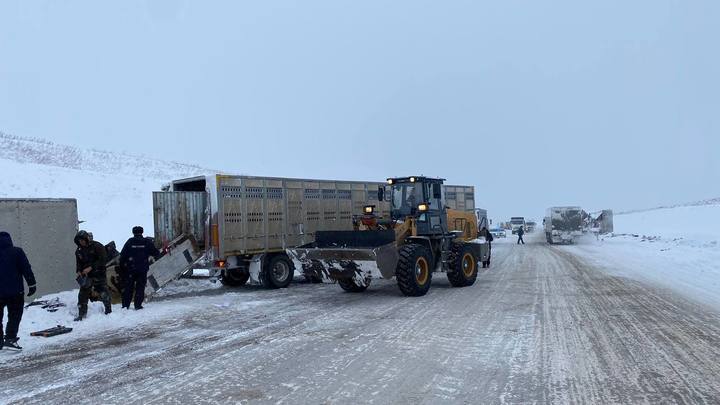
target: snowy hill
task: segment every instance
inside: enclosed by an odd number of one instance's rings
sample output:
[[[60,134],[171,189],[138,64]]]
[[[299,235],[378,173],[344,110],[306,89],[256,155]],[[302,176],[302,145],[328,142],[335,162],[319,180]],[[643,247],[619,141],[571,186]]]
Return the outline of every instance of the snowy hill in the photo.
[[[639,210],[615,216],[615,234],[634,234],[669,241],[697,246],[720,243],[720,198],[671,207],[664,207],[648,210]]]
[[[138,155],[90,149],[84,149],[71,146],[56,144],[45,140],[17,137],[0,132],[0,159],[21,163],[29,163],[71,169],[111,174],[125,175],[136,178],[139,169],[144,177],[156,179],[181,178],[214,171],[202,167],[160,160]]]
[[[216,171],[195,166],[153,159],[142,156],[78,148],[35,139],[22,138],[0,133],[0,198],[76,198],[78,202],[79,219],[84,222],[80,228],[93,232],[97,240],[106,243],[113,239],[120,244],[129,236],[131,227],[135,225],[143,225],[147,235],[153,235],[152,192],[160,190],[162,185],[174,179],[212,173]],[[143,162],[136,164],[129,162]]]

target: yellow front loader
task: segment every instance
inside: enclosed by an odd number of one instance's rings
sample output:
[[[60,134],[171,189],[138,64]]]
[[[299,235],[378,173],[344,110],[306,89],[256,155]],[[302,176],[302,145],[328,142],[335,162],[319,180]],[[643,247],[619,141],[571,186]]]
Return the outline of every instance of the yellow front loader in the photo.
[[[469,286],[474,283],[478,273],[478,263],[488,260],[489,245],[476,239],[478,235],[477,220],[474,213],[447,209],[442,202],[442,179],[414,176],[410,177],[388,179],[392,192],[391,218],[376,218],[372,206],[367,206],[354,231],[317,231],[315,242],[288,250],[288,254],[294,259],[308,276],[321,278],[326,282],[338,282],[343,289],[350,292],[360,292],[365,290],[373,278],[396,278],[398,286],[402,293],[409,296],[422,296],[429,290],[433,272],[445,272],[451,284],[457,287]]]

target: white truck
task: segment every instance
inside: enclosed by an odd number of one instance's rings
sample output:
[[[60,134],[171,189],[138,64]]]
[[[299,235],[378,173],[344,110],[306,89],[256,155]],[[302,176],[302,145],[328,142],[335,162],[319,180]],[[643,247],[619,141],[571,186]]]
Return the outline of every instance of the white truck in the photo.
[[[524,230],[525,225],[525,221],[524,217],[511,217],[510,223],[511,229],[512,234],[517,234],[519,228],[523,228]]]
[[[591,232],[597,235],[609,233],[613,231],[613,219],[612,210],[604,210],[597,213],[595,215],[586,213],[580,206],[561,206],[559,207],[551,207],[547,209],[543,224],[547,242],[550,244],[571,244],[576,242],[578,238],[587,233]]]

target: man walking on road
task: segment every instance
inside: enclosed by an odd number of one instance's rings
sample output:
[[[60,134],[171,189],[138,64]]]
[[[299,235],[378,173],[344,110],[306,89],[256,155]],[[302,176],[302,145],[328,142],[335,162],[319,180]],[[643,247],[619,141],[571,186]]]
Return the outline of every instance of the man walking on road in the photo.
[[[519,243],[525,244],[523,239],[524,231],[524,227],[522,226],[520,226],[517,231],[518,237],[518,239],[517,244],[521,244]]]
[[[6,232],[0,232],[0,349],[4,347],[17,350],[23,349],[16,343],[19,339],[17,335],[23,312],[24,300],[24,290],[23,277],[28,285],[28,296],[32,296],[36,291],[36,281],[29,262],[26,255],[22,249],[14,246],[10,235]],[[2,329],[4,310],[7,305],[8,311],[8,321],[4,337]]]
[[[121,275],[123,282],[122,303],[122,307],[128,309],[133,298],[133,290],[134,292],[134,308],[138,310],[143,308],[144,295],[150,263],[148,257],[152,256],[157,259],[160,255],[159,251],[150,240],[143,237],[144,228],[137,226],[132,229],[133,237],[126,242],[120,254],[120,263]]]
[[[106,315],[112,313],[111,300],[107,287],[106,268],[106,256],[105,247],[100,243],[90,239],[88,232],[81,230],[75,237],[74,241],[78,247],[76,251],[76,267],[77,279],[80,284],[80,290],[78,296],[78,303],[79,313],[74,321],[80,321],[87,316],[88,302],[93,290],[99,294],[100,298],[104,305]]]

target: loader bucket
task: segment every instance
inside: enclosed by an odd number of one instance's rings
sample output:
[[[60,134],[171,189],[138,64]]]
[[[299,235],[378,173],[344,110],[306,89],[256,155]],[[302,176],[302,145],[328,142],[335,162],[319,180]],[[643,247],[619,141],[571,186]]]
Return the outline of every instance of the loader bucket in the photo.
[[[300,263],[304,272],[320,277],[325,281],[352,278],[359,280],[367,278],[390,278],[394,275],[397,262],[399,257],[395,243],[395,233],[391,230],[382,231],[317,231],[315,242],[295,248],[287,249],[289,256],[294,260]]]

